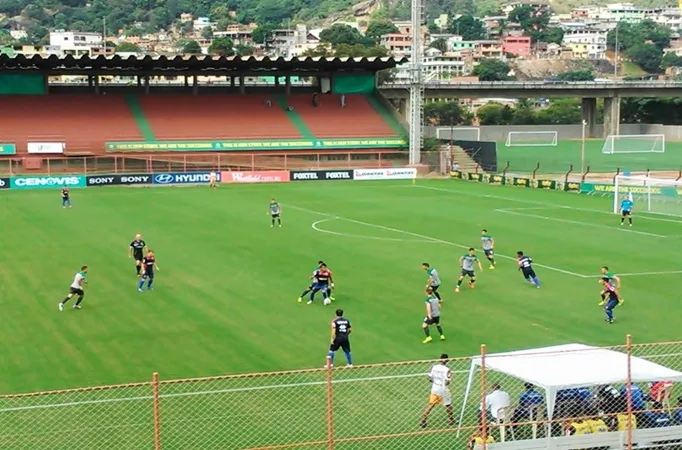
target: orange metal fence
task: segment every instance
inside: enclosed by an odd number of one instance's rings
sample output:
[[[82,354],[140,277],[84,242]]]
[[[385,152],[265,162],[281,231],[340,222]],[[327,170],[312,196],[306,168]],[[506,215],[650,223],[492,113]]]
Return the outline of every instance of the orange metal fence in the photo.
[[[29,157],[18,157],[0,158],[0,175],[29,174],[91,174],[181,172],[218,170],[252,171],[310,169],[344,169],[404,166],[409,162],[406,152],[360,152],[256,153],[247,154],[225,153],[203,153],[179,155],[175,154],[131,155],[41,158]]]
[[[591,347],[585,348],[560,347],[519,354],[488,354],[484,346],[478,356],[431,361],[416,361],[358,366],[235,375],[181,380],[160,380],[158,374],[144,383],[0,396],[0,448],[19,449],[234,449],[266,450],[283,449],[323,449],[327,450],[465,448],[538,449],[630,448],[653,442],[682,443],[682,406],[674,400],[682,377],[682,342],[633,345],[629,337],[624,345],[606,348]],[[502,367],[522,368],[536,363],[540,372],[573,357],[607,363],[603,375],[608,382],[596,382],[597,386],[571,386],[548,392],[528,379],[520,378]],[[578,374],[591,368],[577,366],[566,372]],[[559,373],[557,383],[565,382],[565,374]],[[441,385],[444,373],[449,382]],[[544,358],[542,364],[533,358]]]

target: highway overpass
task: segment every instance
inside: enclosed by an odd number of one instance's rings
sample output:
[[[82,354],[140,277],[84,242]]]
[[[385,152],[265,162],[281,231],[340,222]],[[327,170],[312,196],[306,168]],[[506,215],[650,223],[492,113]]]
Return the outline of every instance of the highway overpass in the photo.
[[[531,82],[519,81],[487,82],[445,82],[435,81],[425,83],[425,98],[437,99],[478,98],[582,98],[582,118],[587,121],[587,133],[589,137],[594,137],[596,126],[596,98],[604,98],[604,135],[618,134],[621,98],[668,97],[682,97],[682,82],[672,81],[616,81],[604,82],[600,81],[584,82],[540,81]],[[394,82],[379,86],[380,91],[384,97],[397,103],[400,111],[407,119],[410,83]]]

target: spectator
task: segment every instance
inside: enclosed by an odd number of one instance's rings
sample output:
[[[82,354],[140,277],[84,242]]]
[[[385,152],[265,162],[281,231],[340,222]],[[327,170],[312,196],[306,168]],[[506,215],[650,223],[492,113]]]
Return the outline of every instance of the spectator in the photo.
[[[455,162],[456,163],[453,163],[452,167],[452,171],[454,171],[456,172],[460,170],[460,166],[459,163]]]
[[[650,394],[651,400],[655,402],[664,403],[666,396],[673,385],[673,383],[668,381],[661,381],[650,384]]]
[[[599,411],[604,414],[609,415],[626,412],[627,409],[625,396],[613,387],[609,385],[603,385],[598,387],[595,395],[596,405]]]
[[[318,105],[318,94],[316,93],[315,92],[312,96],[312,105],[313,107],[317,107]]]
[[[608,432],[609,428],[604,420],[598,415],[598,411],[594,408],[590,408],[590,409],[586,411],[588,418],[586,421],[590,427],[591,432],[592,434],[599,433]]]
[[[502,390],[499,383],[494,383],[492,386],[492,392],[485,397],[485,404],[488,417],[489,420],[494,421],[503,420],[505,412],[504,409],[509,407],[511,404],[511,399],[508,393]]]
[[[346,106],[346,97],[345,95],[341,95],[340,102],[341,108],[345,108]]]
[[[644,412],[643,416],[644,422],[642,425],[643,428],[649,428],[666,427],[671,425],[671,420],[669,414],[663,410],[663,405],[659,402],[654,401],[652,404],[652,410]]]
[[[514,414],[511,421],[514,423],[522,422],[526,420],[530,420],[532,411],[544,403],[544,399],[543,395],[535,390],[535,386],[531,383],[524,383],[525,391],[519,396],[518,408],[515,409]]]
[[[471,436],[469,448],[473,450],[479,449],[483,447],[484,442],[487,444],[491,444],[495,442],[494,438],[489,435],[484,440],[483,435],[483,429],[479,429]]]
[[[268,107],[271,107],[272,105],[272,101],[268,99],[268,100],[265,101],[265,105]]]
[[[673,414],[672,424],[675,425],[682,425],[682,397],[677,398],[677,407]]]
[[[292,105],[288,105],[287,107],[287,111],[292,112],[294,111],[294,107]]]
[[[631,402],[632,410],[636,412],[646,409],[646,396],[639,386],[635,384],[631,384]],[[627,385],[621,388],[620,393],[624,396],[627,402]]]

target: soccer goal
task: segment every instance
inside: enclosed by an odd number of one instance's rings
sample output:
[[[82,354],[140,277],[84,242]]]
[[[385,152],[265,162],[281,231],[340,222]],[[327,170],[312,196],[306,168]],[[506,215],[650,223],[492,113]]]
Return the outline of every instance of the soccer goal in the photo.
[[[615,177],[614,190],[613,213],[620,213],[620,205],[622,200],[629,199],[634,202],[634,211],[673,216],[682,216],[682,180],[657,178],[631,175],[632,176],[619,175]]]
[[[558,142],[558,131],[530,131],[526,132],[518,131],[512,131],[508,133],[505,146],[510,147],[553,146],[557,146]]]
[[[441,140],[456,141],[456,140],[469,141],[480,141],[480,128],[476,127],[440,127],[436,129],[436,137]]]
[[[665,153],[665,135],[609,135],[604,142],[602,149],[602,153],[606,154],[627,153]]]

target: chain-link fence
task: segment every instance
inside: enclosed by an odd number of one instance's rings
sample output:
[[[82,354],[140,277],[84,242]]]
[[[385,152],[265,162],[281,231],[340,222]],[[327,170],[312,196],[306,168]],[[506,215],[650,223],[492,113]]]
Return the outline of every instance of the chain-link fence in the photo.
[[[351,450],[448,448],[455,449],[485,448],[515,450],[617,448],[682,448],[682,389],[682,342],[633,345],[628,337],[625,346],[595,347],[575,344],[489,355],[484,346],[478,356],[360,366],[226,376],[184,380],[159,381],[158,376],[146,383],[19,395],[0,396],[0,448],[13,450],[68,449],[248,449],[252,450],[297,449]]]

